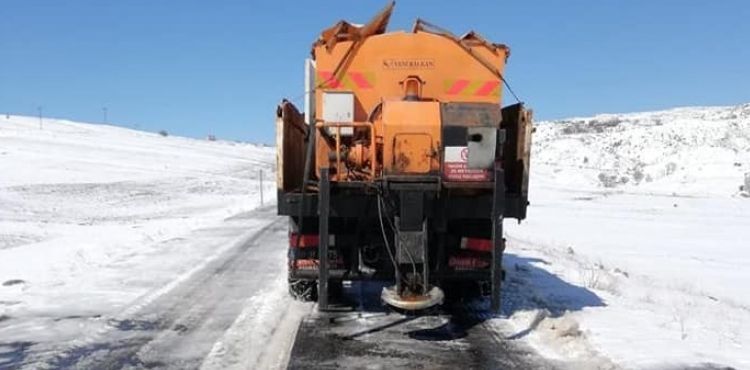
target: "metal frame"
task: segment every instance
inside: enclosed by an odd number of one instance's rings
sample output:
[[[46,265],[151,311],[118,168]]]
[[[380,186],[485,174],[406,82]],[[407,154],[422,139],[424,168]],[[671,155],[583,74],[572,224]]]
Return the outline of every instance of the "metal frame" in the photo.
[[[328,225],[329,221],[330,205],[330,189],[329,168],[321,168],[319,184],[319,201],[318,205],[319,225],[318,268],[319,266],[318,291],[318,307],[320,311],[324,311],[328,309],[328,287],[329,277],[328,258],[329,236],[329,229]]]
[[[430,290],[430,286],[429,282],[430,276],[430,271],[429,248],[429,242],[428,221],[426,217],[425,217],[422,228],[423,238],[423,247],[422,245],[423,253],[422,257],[423,261],[423,294],[427,295]]]
[[[447,208],[451,210],[444,215],[428,214],[429,217],[443,217],[447,219],[478,218],[480,214],[489,215],[492,210],[494,195],[492,190],[480,195],[462,195],[451,192],[447,189],[442,189],[435,200],[428,200],[434,205],[429,205],[427,209],[438,209]],[[355,189],[348,193],[349,187],[341,186],[336,183],[331,183],[332,188],[342,190],[330,196],[330,214],[334,217],[359,217],[363,208],[369,203],[374,204],[374,200],[363,190],[357,194]],[[309,192],[305,194],[288,192],[278,190],[277,199],[278,214],[299,217],[314,217],[318,215],[319,199],[317,192]],[[528,203],[526,199],[514,194],[506,194],[504,200],[504,218],[525,218]]]
[[[332,206],[331,189],[332,185],[328,168],[322,168],[320,172],[317,194],[311,194],[311,198],[317,201],[317,213],[319,221],[318,269],[317,273],[318,283],[318,310],[327,312],[330,308],[329,301],[329,282],[331,274],[328,258],[329,244],[329,222],[332,212],[336,213]],[[503,237],[503,220],[505,216],[507,200],[505,190],[504,171],[498,162],[494,170],[494,185],[491,208],[492,239],[493,243],[490,277],[492,289],[491,296],[491,311],[498,313],[501,309],[501,292],[503,276],[502,259],[505,247],[505,241]],[[452,278],[467,278],[470,274],[453,274]],[[433,275],[443,278],[449,277],[436,271]],[[476,279],[481,279],[486,273],[476,273]],[[424,277],[426,285],[429,281],[429,275],[425,272]],[[469,208],[474,202],[468,201],[463,207]],[[350,276],[354,279],[365,277],[359,276]],[[426,254],[425,259],[425,265],[428,265]],[[511,208],[512,212],[514,208],[511,202]],[[429,249],[424,247],[425,252]]]
[[[491,310],[499,314],[501,307],[501,286],[503,277],[502,264],[502,257],[504,250],[503,227],[504,207],[505,193],[504,172],[497,162],[494,171],[494,192],[492,212],[492,242],[493,240],[491,279],[492,284],[491,301]]]

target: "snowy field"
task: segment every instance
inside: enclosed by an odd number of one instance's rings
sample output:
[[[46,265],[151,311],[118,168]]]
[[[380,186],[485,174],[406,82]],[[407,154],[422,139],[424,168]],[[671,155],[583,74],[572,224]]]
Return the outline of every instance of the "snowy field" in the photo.
[[[46,119],[41,130],[37,118],[0,116],[0,367],[52,368],[101,365],[100,360],[112,361],[113,366],[221,369],[270,368],[285,365],[299,321],[312,307],[291,301],[285,290],[286,223],[275,215],[275,207],[259,207],[259,172],[265,172],[265,203],[275,202],[274,149],[231,142],[168,137],[111,126]],[[750,223],[750,196],[740,189],[750,168],[750,105],[731,107],[685,108],[659,112],[600,116],[538,123],[534,138],[529,216],[522,224],[506,221],[507,249],[503,317],[490,319],[481,326],[496,330],[503,346],[510,342],[531,346],[554,363],[577,369],[621,368],[646,369],[750,368]]]
[[[275,202],[274,149],[265,147],[225,141],[208,141],[158,135],[111,126],[83,124],[63,120],[45,119],[41,130],[37,118],[4,116],[0,117],[0,366],[28,362],[60,350],[66,341],[81,340],[110,326],[112,318],[135,312],[189,277],[192,272],[276,217],[236,217],[259,207],[259,174],[263,170],[265,203]],[[283,261],[283,250],[277,258]]]
[[[538,308],[512,311],[511,321],[537,349],[549,357],[573,359],[604,357],[625,368],[668,369],[688,367],[731,366],[740,369],[750,368],[750,200],[740,189],[750,168],[750,104],[736,107],[685,108],[649,113],[608,115],[537,124],[532,154],[531,203],[527,220],[520,225],[507,221],[509,289],[520,291]],[[524,268],[520,261],[529,261],[534,270]]]

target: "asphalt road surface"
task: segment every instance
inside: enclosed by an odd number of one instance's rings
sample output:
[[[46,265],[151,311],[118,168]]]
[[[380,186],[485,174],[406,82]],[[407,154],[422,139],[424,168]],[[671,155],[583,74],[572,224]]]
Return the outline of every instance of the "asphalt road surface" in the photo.
[[[542,359],[531,350],[516,341],[510,340],[488,321],[494,317],[480,304],[456,304],[419,315],[407,315],[392,311],[377,302],[381,285],[371,284],[355,284],[346,290],[346,295],[359,305],[358,310],[342,313],[313,313],[302,321],[289,360],[289,369],[334,369],[341,368],[376,369],[558,369],[555,365]]]
[[[487,322],[493,316],[475,305],[449,307],[413,317],[390,311],[379,303],[379,285],[375,283],[347,285],[344,292],[356,310],[348,312],[323,314],[315,312],[313,304],[302,305],[305,312],[300,315],[299,302],[295,308],[285,291],[287,232],[287,219],[275,216],[274,206],[235,217],[249,219],[264,220],[264,225],[185,280],[159,295],[135,304],[120,317],[108,319],[107,326],[78,343],[35,363],[24,362],[30,368],[61,369],[153,369],[275,368],[308,369],[347,368],[380,369],[406,368],[427,369],[552,369],[558,366],[544,360],[518,341],[509,340]],[[271,311],[273,319],[241,320],[237,317],[257,314],[247,309],[249,299],[267,296],[269,287],[278,290],[276,295],[283,298],[264,310]],[[242,233],[241,222],[213,232]],[[221,358],[227,353],[237,354],[234,362]],[[233,331],[236,341],[227,341],[227,331]],[[1,367],[16,368],[20,363],[7,362]]]

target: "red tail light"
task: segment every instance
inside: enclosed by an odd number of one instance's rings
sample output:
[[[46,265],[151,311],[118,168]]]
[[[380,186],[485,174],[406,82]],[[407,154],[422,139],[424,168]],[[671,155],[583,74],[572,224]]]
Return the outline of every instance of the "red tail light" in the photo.
[[[316,234],[302,234],[302,235],[295,233],[290,233],[290,248],[300,248],[317,247],[319,244],[319,236]]]
[[[493,248],[493,244],[491,239],[485,239],[465,237],[461,239],[461,248],[466,250],[470,250],[482,252],[491,252]]]

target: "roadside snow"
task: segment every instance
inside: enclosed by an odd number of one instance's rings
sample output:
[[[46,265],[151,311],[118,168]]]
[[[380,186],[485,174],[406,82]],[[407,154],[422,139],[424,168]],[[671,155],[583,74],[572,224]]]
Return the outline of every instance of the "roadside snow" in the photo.
[[[655,368],[693,366],[730,366],[750,369],[750,291],[746,286],[750,279],[750,201],[738,190],[750,168],[750,104],[736,107],[684,108],[661,112],[613,115],[540,123],[535,133],[528,219],[521,224],[506,223],[510,288],[524,291],[525,299],[536,303],[512,311],[510,319],[527,339],[550,357],[582,358],[602,355],[627,368]]]
[[[265,291],[248,299],[242,312],[220,340],[216,342],[201,366],[201,370],[224,369],[245,369],[249,368],[266,369],[284,369],[288,361],[288,357],[292,348],[299,324],[303,317],[311,312],[312,305],[297,301],[290,297],[287,291],[286,274],[280,269],[281,275]]]
[[[259,205],[259,173],[263,170],[265,201],[272,202],[275,195],[274,148],[224,141],[215,142],[146,133],[113,126],[77,123],[64,120],[46,119],[41,130],[35,117],[1,116],[0,122],[0,355],[12,356],[18,344],[75,338],[87,323],[76,319],[94,320],[117,312],[132,302],[190,270],[237,237],[215,228],[231,216],[252,210]],[[191,243],[187,235],[212,227],[212,234],[202,239],[205,243]]]

